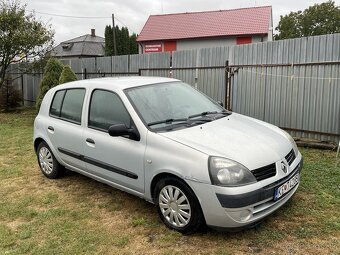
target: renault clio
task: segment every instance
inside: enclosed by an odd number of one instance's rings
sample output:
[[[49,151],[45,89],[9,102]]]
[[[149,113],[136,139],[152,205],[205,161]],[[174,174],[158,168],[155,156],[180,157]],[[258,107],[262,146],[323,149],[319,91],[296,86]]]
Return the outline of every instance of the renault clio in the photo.
[[[294,141],[290,135],[276,126],[226,110],[219,104],[187,84],[175,79],[151,77],[121,77],[76,81],[57,86],[49,90],[43,100],[39,113],[34,122],[34,146],[42,173],[49,178],[58,178],[66,168],[142,198],[155,204],[161,219],[168,227],[184,233],[194,233],[204,224],[216,228],[238,229],[253,226],[285,204],[296,191],[299,185],[303,159]]]

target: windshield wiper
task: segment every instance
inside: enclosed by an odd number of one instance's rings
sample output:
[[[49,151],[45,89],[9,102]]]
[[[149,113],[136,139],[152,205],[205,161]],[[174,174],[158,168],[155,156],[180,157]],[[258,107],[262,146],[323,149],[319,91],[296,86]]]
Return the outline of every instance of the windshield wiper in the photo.
[[[175,119],[171,118],[163,120],[152,122],[151,122],[146,125],[150,126],[148,127],[160,124],[172,124],[176,122],[183,122],[178,124],[193,124],[191,119],[197,117],[203,117],[207,115],[213,114],[217,114],[230,115],[231,113],[225,110],[224,110],[219,112],[217,111],[208,111],[197,114],[191,115],[187,118],[179,118]],[[204,118],[206,119],[197,119],[198,122],[209,122],[213,120],[214,119],[208,118]]]
[[[189,119],[197,117],[205,116],[211,114],[216,114],[219,112],[215,111],[208,111],[200,113],[192,115],[191,115],[187,118]]]
[[[225,110],[219,112],[217,111],[208,111],[197,114],[191,115],[187,118],[189,119],[197,117],[201,117],[212,114],[221,114],[225,115],[228,114],[228,115],[231,113]]]
[[[186,125],[187,122],[186,121],[189,119],[185,118],[179,118],[177,119],[168,119],[159,121],[151,122],[147,124],[149,127],[154,125],[163,124],[173,124],[175,122],[185,122]]]

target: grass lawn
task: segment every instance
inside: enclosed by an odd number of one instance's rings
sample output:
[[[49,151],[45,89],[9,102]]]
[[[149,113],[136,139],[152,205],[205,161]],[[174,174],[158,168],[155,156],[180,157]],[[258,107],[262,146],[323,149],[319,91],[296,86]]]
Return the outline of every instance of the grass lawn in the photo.
[[[222,233],[209,230],[205,233],[186,236],[170,230],[161,223],[154,206],[140,199],[75,173],[70,172],[63,178],[56,180],[50,180],[41,175],[32,146],[33,121],[35,114],[33,110],[26,110],[19,113],[0,113],[0,254],[151,254],[305,254],[340,254],[340,159],[336,160],[335,152],[310,149],[301,149],[305,161],[300,188],[288,204],[269,217],[257,228],[236,233]]]

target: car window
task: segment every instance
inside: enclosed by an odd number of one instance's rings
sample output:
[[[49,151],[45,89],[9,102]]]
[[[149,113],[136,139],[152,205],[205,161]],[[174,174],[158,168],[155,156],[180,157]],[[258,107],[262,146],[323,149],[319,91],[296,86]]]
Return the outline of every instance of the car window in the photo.
[[[60,117],[60,113],[62,101],[64,97],[65,91],[66,90],[61,90],[56,92],[54,97],[53,100],[50,110],[50,115],[58,117]]]
[[[137,87],[127,89],[127,95],[142,119],[147,124],[154,122],[170,119],[185,119],[192,115],[199,114],[203,112],[219,112],[223,110],[223,107],[214,102],[209,98],[189,85],[182,82],[170,82],[166,83],[163,83]],[[152,126],[151,128],[157,128],[161,126],[168,126],[164,123],[156,126]]]
[[[95,90],[92,94],[90,105],[88,126],[90,127],[107,131],[111,125],[118,124],[124,124],[130,128],[131,126],[131,118],[118,95],[112,92],[101,90]]]
[[[85,94],[85,89],[70,89],[66,91],[62,105],[60,115],[61,118],[68,120],[72,122],[79,123],[80,125],[81,120],[81,116],[83,103]]]

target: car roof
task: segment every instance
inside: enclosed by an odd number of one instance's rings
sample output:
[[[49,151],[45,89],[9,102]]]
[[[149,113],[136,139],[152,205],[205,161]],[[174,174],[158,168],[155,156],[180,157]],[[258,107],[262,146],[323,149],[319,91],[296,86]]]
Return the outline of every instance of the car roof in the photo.
[[[170,78],[158,77],[152,77],[144,76],[146,77],[138,76],[130,76],[128,77],[112,77],[100,78],[92,79],[80,80],[59,85],[53,88],[57,89],[56,90],[60,89],[84,86],[92,88],[109,88],[107,89],[113,88],[123,90],[129,88],[147,85],[153,84],[171,82],[178,81],[180,80]]]

